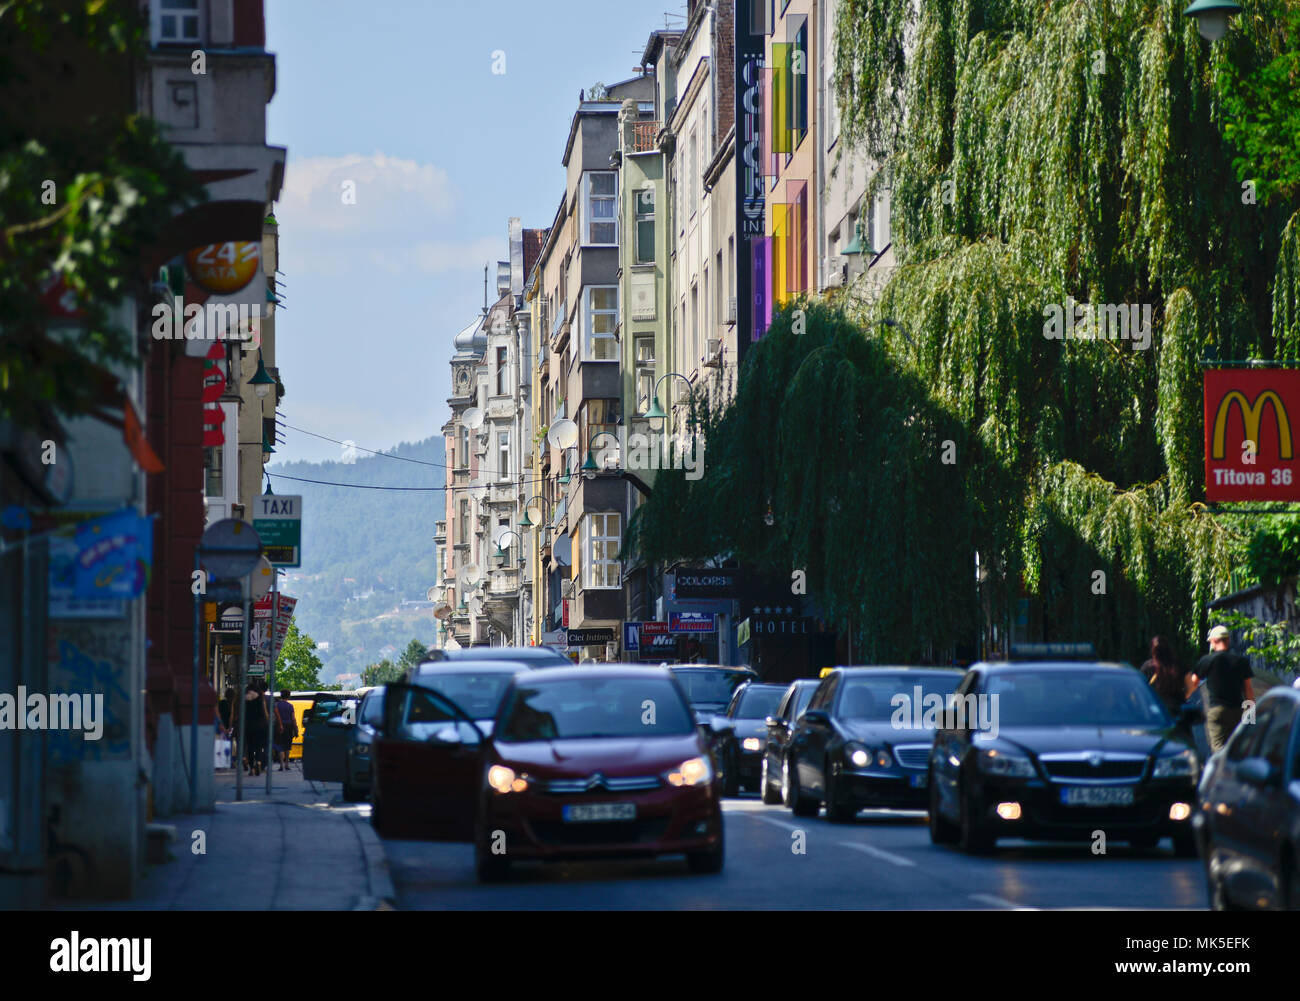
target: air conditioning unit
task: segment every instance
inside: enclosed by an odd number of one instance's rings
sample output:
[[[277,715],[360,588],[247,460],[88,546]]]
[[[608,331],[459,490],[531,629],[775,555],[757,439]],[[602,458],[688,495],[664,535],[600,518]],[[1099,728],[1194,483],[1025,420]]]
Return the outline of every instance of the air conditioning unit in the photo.
[[[737,297],[732,296],[727,300],[726,323],[735,325],[737,319]]]
[[[721,338],[708,338],[706,344],[706,353],[704,361],[705,367],[721,367],[722,342]]]
[[[523,459],[525,469],[532,469],[534,466],[534,456],[532,453],[527,453]]]
[[[572,578],[568,578],[561,581],[560,591],[562,598],[569,599],[573,598],[574,583]]]

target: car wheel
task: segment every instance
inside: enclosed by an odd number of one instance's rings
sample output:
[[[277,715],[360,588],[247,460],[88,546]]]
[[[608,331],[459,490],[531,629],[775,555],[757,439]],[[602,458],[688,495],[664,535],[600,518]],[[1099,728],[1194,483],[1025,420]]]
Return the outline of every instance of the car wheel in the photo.
[[[955,844],[959,838],[959,827],[943,818],[940,812],[939,794],[932,770],[927,781],[930,789],[929,818],[929,830],[931,842],[935,844]]]
[[[1196,858],[1198,854],[1196,842],[1194,835],[1188,831],[1188,833],[1177,835],[1173,837],[1173,847],[1175,856],[1181,858]]]
[[[805,796],[800,787],[797,771],[797,763],[786,762],[786,770],[788,789],[787,801],[793,814],[800,817],[814,817],[819,813],[820,803],[817,799]]]
[[[852,805],[841,802],[839,795],[839,783],[838,774],[833,770],[827,775],[826,810],[827,819],[834,823],[846,823],[852,821],[858,812]]]
[[[721,825],[719,829],[720,833],[718,842],[715,848],[703,851],[687,853],[686,859],[689,870],[695,874],[715,874],[722,871],[725,858],[725,845]]]
[[[967,787],[968,783],[964,780],[961,784],[960,805],[960,820],[959,843],[962,851],[968,854],[986,854],[994,848],[996,839],[988,833],[978,814],[978,805]]]
[[[728,751],[719,756],[723,773],[722,792],[723,797],[737,797],[739,793],[739,784],[738,777],[732,756]]]
[[[770,782],[768,761],[765,753],[761,766],[760,793],[762,802],[766,805],[779,805],[782,801],[782,793],[780,789],[774,790]]]

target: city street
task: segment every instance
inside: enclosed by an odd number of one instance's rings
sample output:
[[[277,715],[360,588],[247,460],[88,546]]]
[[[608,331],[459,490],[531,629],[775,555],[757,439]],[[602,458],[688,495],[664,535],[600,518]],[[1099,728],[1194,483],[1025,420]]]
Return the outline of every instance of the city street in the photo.
[[[691,876],[681,858],[519,865],[508,882],[495,887],[477,884],[470,845],[388,840],[383,842],[400,909],[484,909],[685,910],[708,909],[1184,909],[1205,907],[1204,879],[1198,860],[1174,859],[1166,842],[1157,852],[1144,856],[1117,842],[1106,856],[1093,856],[1088,845],[1006,842],[993,857],[975,858],[930,843],[923,812],[863,811],[852,824],[830,824],[823,816],[806,820],[792,817],[788,810],[749,797],[725,802],[726,864],[720,876]],[[791,854],[792,834],[806,831],[806,855]]]

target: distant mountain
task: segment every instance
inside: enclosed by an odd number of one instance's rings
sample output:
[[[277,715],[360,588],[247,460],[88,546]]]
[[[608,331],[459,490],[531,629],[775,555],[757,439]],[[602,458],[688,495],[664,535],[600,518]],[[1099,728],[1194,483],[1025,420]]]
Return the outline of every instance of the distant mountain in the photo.
[[[404,649],[413,637],[432,644],[438,624],[428,608],[401,608],[402,601],[425,601],[428,589],[436,583],[434,524],[445,516],[444,491],[359,489],[363,486],[442,488],[445,484],[444,442],[440,435],[414,443],[402,443],[380,456],[361,452],[355,462],[279,462],[267,468],[276,494],[300,494],[303,498],[302,566],[281,580],[283,591],[300,599],[294,614],[300,629],[328,647],[318,651],[325,666],[320,676],[327,683],[339,674],[359,674],[363,667],[383,659],[382,648]],[[304,480],[357,485],[329,486]]]

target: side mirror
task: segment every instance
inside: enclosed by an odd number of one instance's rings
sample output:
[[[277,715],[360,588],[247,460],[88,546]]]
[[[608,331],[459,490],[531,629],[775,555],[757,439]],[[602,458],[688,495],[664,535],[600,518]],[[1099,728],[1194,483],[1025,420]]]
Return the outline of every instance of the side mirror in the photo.
[[[724,715],[714,715],[709,722],[709,728],[711,732],[718,735],[722,735],[733,732],[734,728],[733,722]]]
[[[819,726],[829,726],[830,722],[829,714],[825,710],[819,709],[805,711],[802,718],[810,725]]]
[[[1258,757],[1244,759],[1237,767],[1237,772],[1241,779],[1251,785],[1262,788],[1271,784],[1276,774],[1275,770],[1265,759]]]
[[[773,715],[768,715],[765,720],[766,725],[770,728],[775,727],[785,726],[788,721],[781,717]]]

